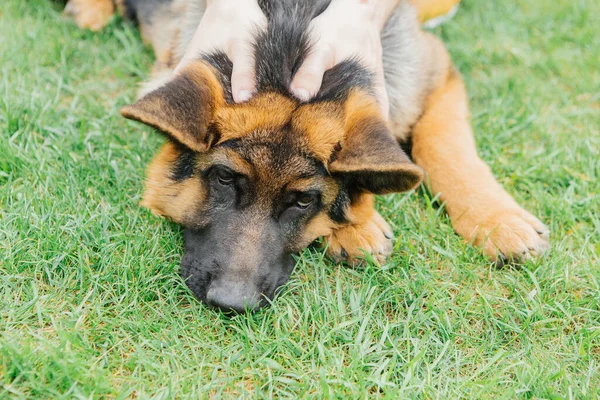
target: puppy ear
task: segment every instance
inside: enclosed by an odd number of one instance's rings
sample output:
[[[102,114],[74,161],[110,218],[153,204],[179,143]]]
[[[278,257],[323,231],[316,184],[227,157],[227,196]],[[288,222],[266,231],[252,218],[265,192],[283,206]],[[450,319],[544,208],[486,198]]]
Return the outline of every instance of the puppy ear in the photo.
[[[341,144],[341,149],[335,153],[329,165],[329,171],[333,174],[343,175],[353,184],[359,188],[375,194],[383,194],[411,190],[420,184],[424,176],[423,170],[411,161],[392,135],[377,106],[372,99],[362,96],[351,95],[346,104],[346,132],[345,139]]]
[[[121,115],[129,119],[135,120],[156,128],[192,150],[200,152],[207,150],[215,139],[209,133],[209,126],[213,121],[216,109],[224,104],[223,89],[211,67],[201,61],[196,61],[186,67],[167,83],[144,96],[132,105],[125,106],[121,110]]]

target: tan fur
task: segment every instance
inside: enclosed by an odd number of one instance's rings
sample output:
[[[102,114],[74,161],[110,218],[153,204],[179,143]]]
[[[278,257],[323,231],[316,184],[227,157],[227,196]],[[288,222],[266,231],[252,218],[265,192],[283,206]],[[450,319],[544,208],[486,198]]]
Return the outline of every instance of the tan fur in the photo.
[[[115,8],[112,0],[69,0],[64,12],[68,15],[72,15],[75,21],[80,28],[89,29],[93,31],[99,31],[106,25],[115,12]]]
[[[344,104],[331,102],[303,105],[294,114],[292,124],[296,129],[307,133],[308,145],[313,153],[321,160],[327,160],[338,145],[345,140],[347,133],[352,131],[355,127],[366,119],[371,118],[383,120],[380,110],[373,96],[361,90],[354,89]]]
[[[252,165],[247,161],[242,158],[235,150],[225,149],[222,156],[217,156],[215,160],[222,164],[230,167],[237,172],[251,177],[254,175],[254,170]]]
[[[317,238],[322,237],[326,237],[331,234],[334,229],[339,225],[331,220],[326,213],[321,213],[312,219],[308,224],[302,235],[302,242],[299,246],[303,247],[307,246]]]
[[[276,93],[265,93],[257,95],[246,103],[221,106],[216,112],[215,121],[221,135],[219,142],[240,138],[258,129],[271,129],[275,130],[280,129],[290,121],[293,112],[296,106],[296,102],[290,99]]]
[[[327,253],[336,261],[347,261],[350,265],[357,266],[361,264],[365,253],[371,255],[375,261],[383,263],[393,250],[392,231],[386,221],[374,209],[374,195],[364,193],[352,206],[349,215],[350,220],[348,224],[335,228],[330,235],[325,237],[327,245]]]
[[[296,131],[306,132],[307,141],[307,145],[316,156],[322,160],[328,160],[334,148],[343,140],[345,135],[344,126],[344,115],[342,106],[339,103],[327,102],[325,103],[311,104],[302,106],[295,112],[292,125]]]
[[[220,143],[225,141],[242,137],[258,129],[265,128],[276,130],[291,122],[292,127],[298,131],[306,133],[307,144],[312,153],[319,159],[327,161],[336,146],[345,139],[346,133],[366,118],[376,118],[381,119],[381,113],[374,98],[363,91],[355,90],[349,97],[345,104],[330,102],[302,105],[298,106],[295,101],[275,93],[267,93],[259,94],[246,103],[231,105],[225,105],[217,110],[215,120],[221,134]]]
[[[225,104],[223,89],[217,77],[213,67],[204,62],[193,62],[186,66],[181,73],[185,73],[189,71],[190,75],[197,86],[202,86],[207,85],[210,89],[211,94],[214,96],[214,104],[212,105],[213,109],[217,109]]]
[[[141,205],[151,210],[154,214],[167,217],[178,223],[184,222],[188,214],[192,213],[199,208],[205,196],[204,190],[199,179],[190,179],[179,182],[173,180],[170,176],[170,172],[180,153],[176,146],[172,142],[167,142],[162,147],[151,163],[148,167],[144,194]]]
[[[413,137],[413,156],[416,162],[426,170],[428,185],[434,194],[439,194],[452,221],[454,229],[466,239],[483,248],[487,255],[494,258],[500,253],[508,258],[526,259],[533,255],[537,255],[548,247],[548,230],[539,220],[520,207],[496,181],[487,165],[481,160],[477,154],[470,124],[466,92],[461,78],[448,61],[446,77],[436,82],[436,87],[427,100],[424,113],[414,128]],[[435,37],[429,36],[430,47],[445,52],[436,58],[441,61],[449,60],[446,52]]]
[[[382,117],[380,109],[375,98],[362,90],[354,89],[349,95],[348,99],[344,105],[346,118],[345,123],[345,130],[348,132],[354,130],[356,126],[361,124],[366,119],[373,118],[382,119]]]
[[[389,130],[389,126],[385,121],[374,97],[362,90],[354,89],[343,104],[332,102],[302,105],[294,113],[292,120],[292,125],[297,131],[306,132],[309,150],[328,165],[332,152],[344,142],[350,133],[361,134],[368,134],[369,122],[380,121]],[[369,165],[363,162],[359,165],[336,165],[336,171],[341,172],[348,172],[358,169],[383,170],[387,168],[394,169],[398,167],[397,165]],[[402,167],[413,171],[417,176],[422,174],[417,166],[407,163]],[[415,179],[415,186],[419,183],[419,179]]]

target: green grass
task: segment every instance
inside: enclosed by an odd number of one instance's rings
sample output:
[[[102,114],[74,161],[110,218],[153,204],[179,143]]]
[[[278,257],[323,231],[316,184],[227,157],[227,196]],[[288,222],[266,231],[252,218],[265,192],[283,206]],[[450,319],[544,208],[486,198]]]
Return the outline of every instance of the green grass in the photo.
[[[455,19],[435,31],[445,40],[469,87],[474,125],[481,154],[510,193],[552,228],[552,253],[519,269],[494,269],[487,260],[453,233],[446,214],[424,193],[380,198],[379,206],[398,236],[395,255],[387,265],[352,269],[332,265],[318,248],[304,251],[286,291],[271,307],[254,315],[227,318],[203,307],[188,291],[177,272],[183,245],[178,227],[155,217],[139,206],[145,167],[162,140],[159,136],[118,116],[119,107],[133,100],[137,84],[148,75],[153,60],[133,27],[116,21],[98,35],[82,31],[60,16],[59,7],[47,0],[2,0],[0,11],[0,398],[197,398],[202,395],[273,397],[500,398],[597,398],[600,394],[600,37],[600,3],[596,0],[466,1]]]

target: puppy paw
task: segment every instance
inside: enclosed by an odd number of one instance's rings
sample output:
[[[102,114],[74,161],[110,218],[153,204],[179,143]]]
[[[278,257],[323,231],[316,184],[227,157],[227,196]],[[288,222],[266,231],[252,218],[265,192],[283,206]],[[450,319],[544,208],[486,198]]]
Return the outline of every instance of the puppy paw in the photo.
[[[392,231],[388,224],[378,213],[374,212],[372,217],[363,222],[356,224],[350,224],[334,231],[329,235],[325,239],[328,244],[327,254],[337,263],[346,262],[353,266],[360,266],[364,261],[365,253],[370,254],[380,263],[383,263],[391,253],[393,249],[393,236]]]
[[[65,8],[64,13],[73,17],[78,26],[83,29],[89,29],[93,31],[99,31],[106,25],[114,13],[114,6],[112,0],[69,0]]]
[[[544,224],[531,214],[520,208],[499,209],[486,214],[466,215],[458,223],[457,231],[464,237],[483,249],[484,253],[494,260],[498,266],[513,262],[519,263],[540,255],[549,248],[549,230]]]

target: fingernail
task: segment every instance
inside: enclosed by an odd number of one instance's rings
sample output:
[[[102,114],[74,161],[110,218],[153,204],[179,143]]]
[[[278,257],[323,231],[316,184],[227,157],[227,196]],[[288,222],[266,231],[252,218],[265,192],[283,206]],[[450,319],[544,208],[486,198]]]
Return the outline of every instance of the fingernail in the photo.
[[[310,100],[310,95],[308,91],[308,90],[301,88],[294,88],[296,89],[292,89],[293,94],[301,101],[305,102],[309,100]]]
[[[236,102],[245,102],[249,100],[251,98],[252,94],[250,91],[246,90],[242,90],[238,92]]]

